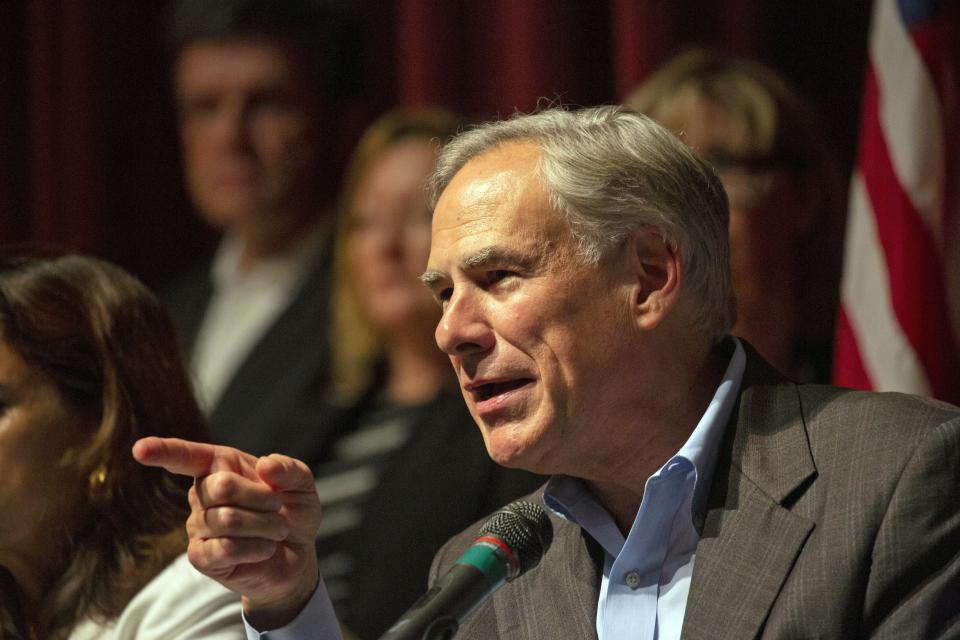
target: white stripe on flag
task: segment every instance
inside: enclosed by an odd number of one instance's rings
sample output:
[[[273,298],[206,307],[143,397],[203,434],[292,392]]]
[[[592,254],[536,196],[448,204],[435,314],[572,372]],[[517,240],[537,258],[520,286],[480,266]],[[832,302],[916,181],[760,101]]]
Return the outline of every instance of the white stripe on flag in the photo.
[[[842,304],[856,338],[861,360],[875,390],[895,390],[929,396],[931,391],[926,373],[896,319],[890,298],[888,273],[876,227],[876,221],[862,177],[858,169],[852,179],[841,294]]]
[[[938,249],[942,249],[943,215],[942,186],[944,182],[944,162],[943,133],[939,101],[930,73],[915,47],[899,13],[895,0],[877,0],[870,42],[870,52],[879,88],[879,114],[892,164],[902,187],[925,222]]]

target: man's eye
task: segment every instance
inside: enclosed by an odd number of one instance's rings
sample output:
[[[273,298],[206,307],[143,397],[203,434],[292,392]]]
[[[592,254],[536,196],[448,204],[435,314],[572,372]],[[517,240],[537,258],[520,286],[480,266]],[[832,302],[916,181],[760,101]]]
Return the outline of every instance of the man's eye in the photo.
[[[491,271],[487,275],[489,283],[492,284],[499,282],[515,274],[514,272],[507,270],[500,269]]]
[[[255,95],[250,102],[250,110],[263,113],[288,113],[291,109],[291,101],[287,96],[283,95],[279,92],[273,92]]]
[[[453,287],[449,288],[441,289],[437,295],[437,299],[442,303],[450,300],[452,296],[453,292]]]
[[[183,103],[180,108],[182,117],[195,119],[200,118],[209,117],[217,113],[221,103],[214,97],[208,96],[194,98]]]

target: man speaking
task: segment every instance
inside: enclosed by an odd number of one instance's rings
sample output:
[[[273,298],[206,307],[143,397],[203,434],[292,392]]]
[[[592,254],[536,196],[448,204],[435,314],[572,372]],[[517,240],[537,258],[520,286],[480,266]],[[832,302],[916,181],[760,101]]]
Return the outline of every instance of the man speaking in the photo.
[[[445,147],[432,184],[436,198],[430,259],[423,279],[443,309],[435,338],[449,356],[490,455],[499,463],[553,476],[533,499],[546,504],[553,522],[554,542],[536,568],[492,596],[463,623],[457,638],[928,638],[960,635],[960,411],[949,405],[902,395],[866,393],[791,383],[765,363],[748,344],[726,334],[735,318],[728,266],[726,197],[714,172],[679,141],[648,119],[617,106],[576,111],[552,110],[489,124],[462,134]],[[280,455],[259,459],[228,449],[150,438],[134,448],[138,460],[197,477],[191,495],[190,558],[198,569],[244,595],[246,618],[255,629],[315,635],[327,606],[310,544],[320,513],[307,468]],[[433,579],[444,574],[475,536],[472,530],[450,541],[434,560]]]

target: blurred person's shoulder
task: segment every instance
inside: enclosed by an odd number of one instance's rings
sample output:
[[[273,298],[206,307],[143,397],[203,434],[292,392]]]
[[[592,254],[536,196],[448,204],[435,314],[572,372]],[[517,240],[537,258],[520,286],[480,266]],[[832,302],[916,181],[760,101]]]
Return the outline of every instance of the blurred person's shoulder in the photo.
[[[189,562],[185,553],[179,556],[149,583],[132,599],[118,619],[108,624],[87,620],[78,625],[70,635],[70,640],[156,640],[185,637],[213,640],[238,640],[246,638],[241,612],[240,597],[213,580],[199,573]]]

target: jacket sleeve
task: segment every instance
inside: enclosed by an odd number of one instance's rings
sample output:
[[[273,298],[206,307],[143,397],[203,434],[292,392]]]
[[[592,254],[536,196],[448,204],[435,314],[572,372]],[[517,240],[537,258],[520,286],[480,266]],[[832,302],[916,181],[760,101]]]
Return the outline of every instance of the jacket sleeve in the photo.
[[[954,418],[929,431],[919,443],[899,479],[875,539],[864,604],[864,636],[879,638],[960,638],[960,418]]]

